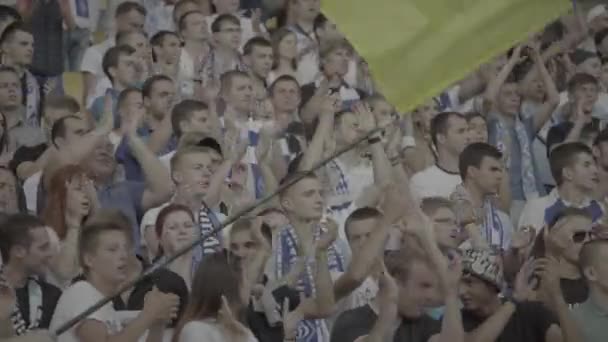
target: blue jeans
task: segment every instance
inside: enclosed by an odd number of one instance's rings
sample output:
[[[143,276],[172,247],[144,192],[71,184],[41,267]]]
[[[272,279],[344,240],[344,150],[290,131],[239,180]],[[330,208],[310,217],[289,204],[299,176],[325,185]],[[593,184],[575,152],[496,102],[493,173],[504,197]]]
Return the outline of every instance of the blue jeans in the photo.
[[[89,29],[75,28],[76,29],[64,31],[63,37],[64,41],[65,64],[64,71],[79,71],[84,54],[86,50],[91,44],[91,33]]]

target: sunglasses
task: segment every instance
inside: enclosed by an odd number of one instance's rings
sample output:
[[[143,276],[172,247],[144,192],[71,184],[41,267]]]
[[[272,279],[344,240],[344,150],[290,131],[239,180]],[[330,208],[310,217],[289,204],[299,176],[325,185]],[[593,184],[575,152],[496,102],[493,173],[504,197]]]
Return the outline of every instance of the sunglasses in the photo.
[[[592,232],[588,232],[584,231],[586,232],[578,232],[574,233],[572,237],[572,241],[576,243],[583,243],[583,242],[588,240],[591,239],[592,235]]]

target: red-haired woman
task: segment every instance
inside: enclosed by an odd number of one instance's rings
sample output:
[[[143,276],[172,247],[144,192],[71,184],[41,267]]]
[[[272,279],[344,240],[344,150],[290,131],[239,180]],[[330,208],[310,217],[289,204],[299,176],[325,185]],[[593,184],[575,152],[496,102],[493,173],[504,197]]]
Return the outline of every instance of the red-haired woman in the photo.
[[[67,285],[79,272],[80,268],[77,255],[78,245],[78,238],[80,229],[86,220],[98,206],[95,190],[92,183],[82,168],[76,165],[67,165],[55,173],[51,181],[45,206],[42,212],[42,217],[45,223],[51,227],[60,241],[58,253],[51,264],[51,275],[59,285]]]

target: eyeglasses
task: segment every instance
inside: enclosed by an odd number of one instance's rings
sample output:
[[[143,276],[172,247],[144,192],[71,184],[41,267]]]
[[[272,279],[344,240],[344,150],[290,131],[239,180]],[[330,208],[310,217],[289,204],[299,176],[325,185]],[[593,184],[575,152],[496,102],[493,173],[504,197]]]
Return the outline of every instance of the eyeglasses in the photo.
[[[577,243],[582,243],[591,239],[592,235],[592,232],[584,231],[580,231],[582,232],[577,232],[573,234],[572,239],[573,242],[579,244]]]

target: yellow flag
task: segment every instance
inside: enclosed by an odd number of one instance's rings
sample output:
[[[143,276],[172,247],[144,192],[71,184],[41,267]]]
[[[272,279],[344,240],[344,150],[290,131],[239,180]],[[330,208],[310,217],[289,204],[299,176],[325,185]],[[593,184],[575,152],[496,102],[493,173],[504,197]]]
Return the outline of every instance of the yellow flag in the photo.
[[[571,0],[355,0],[323,0],[323,12],[332,20],[367,61],[381,93],[402,112],[407,111],[438,94],[452,83],[462,78],[486,61],[536,32],[571,8]]]

